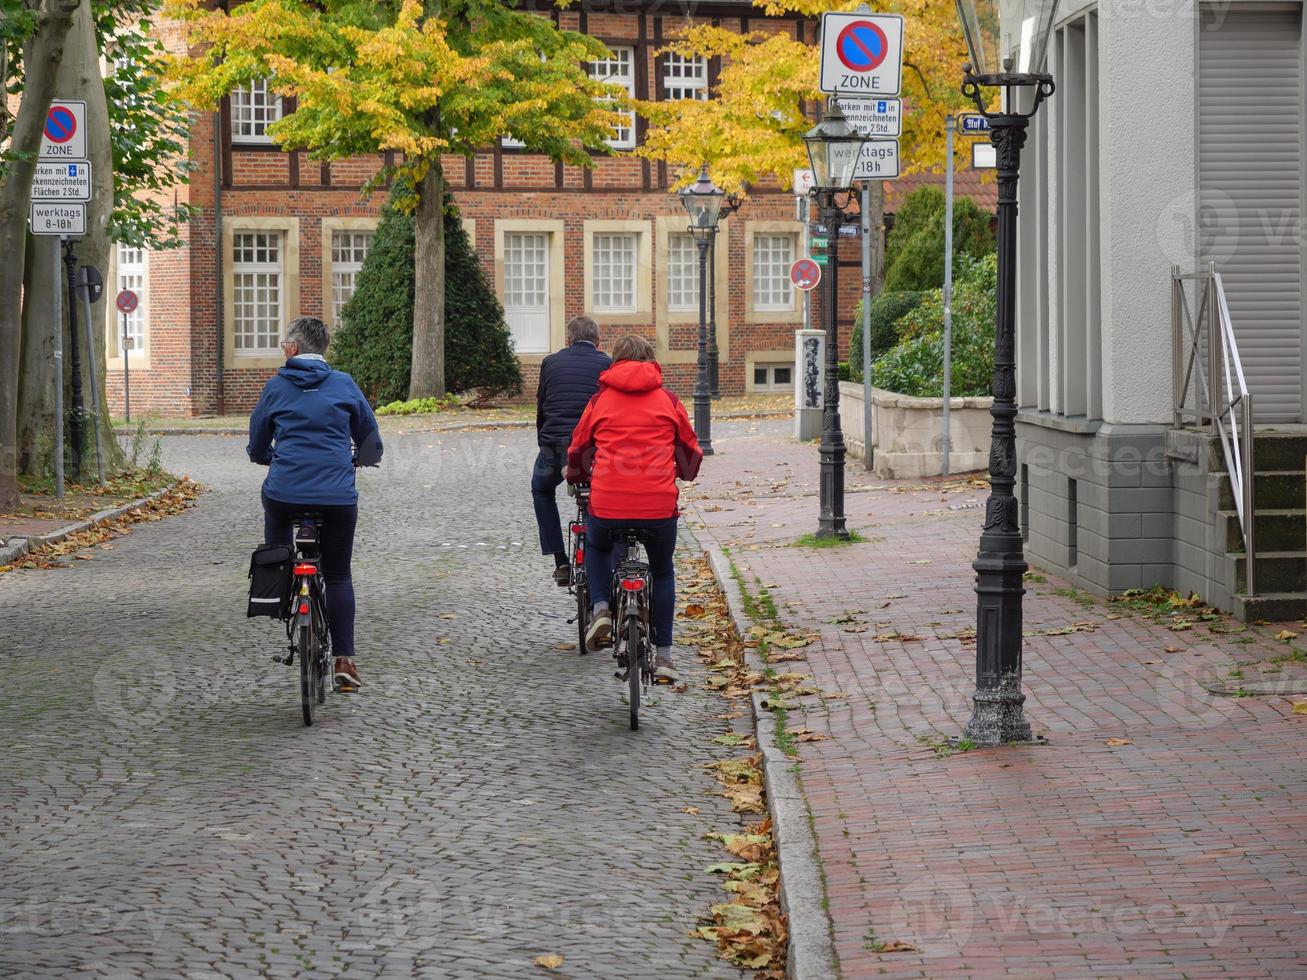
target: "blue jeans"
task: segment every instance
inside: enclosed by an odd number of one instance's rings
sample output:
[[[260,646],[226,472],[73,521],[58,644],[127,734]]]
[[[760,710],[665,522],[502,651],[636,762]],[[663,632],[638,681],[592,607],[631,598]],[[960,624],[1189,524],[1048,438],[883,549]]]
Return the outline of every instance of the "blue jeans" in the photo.
[[[293,545],[292,516],[297,513],[314,512],[323,515],[323,523],[319,528],[321,565],[326,591],[325,599],[329,621],[333,652],[336,657],[355,657],[354,636],[356,607],[351,568],[353,546],[358,513],[357,505],[320,505],[308,503],[285,503],[268,498],[266,494],[262,496],[265,525],[265,543]]]
[[[674,556],[677,537],[677,518],[655,519],[623,519],[601,518],[592,514],[587,517],[587,547],[585,557],[587,580],[592,603],[611,602],[611,581],[615,566],[621,556],[616,556],[611,531],[617,528],[638,528],[656,532],[646,546],[653,584],[652,630],[655,646],[671,646],[676,602]]]
[[[557,488],[563,482],[567,459],[567,446],[541,446],[533,470],[531,489],[542,554],[553,555],[567,552],[561,529],[561,521],[556,499]]]

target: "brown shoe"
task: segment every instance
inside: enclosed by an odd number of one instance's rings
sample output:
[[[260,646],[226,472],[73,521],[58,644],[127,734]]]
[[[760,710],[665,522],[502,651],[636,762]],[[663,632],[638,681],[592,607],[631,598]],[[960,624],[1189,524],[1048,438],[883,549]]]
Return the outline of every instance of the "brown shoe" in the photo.
[[[336,689],[344,694],[362,687],[362,682],[351,658],[337,658],[335,662],[334,679]]]

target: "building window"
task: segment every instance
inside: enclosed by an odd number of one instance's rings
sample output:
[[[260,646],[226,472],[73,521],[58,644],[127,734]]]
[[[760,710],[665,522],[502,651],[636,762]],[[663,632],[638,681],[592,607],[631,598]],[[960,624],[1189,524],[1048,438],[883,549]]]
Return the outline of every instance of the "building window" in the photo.
[[[369,231],[338,230],[332,232],[331,257],[332,286],[331,299],[332,324],[339,325],[342,308],[353,294],[357,280],[372,241],[373,233]]]
[[[756,364],[753,368],[753,389],[760,391],[789,391],[793,389],[794,371],[794,366],[791,362],[783,364]]]
[[[634,47],[618,47],[612,49],[608,58],[591,63],[588,70],[591,78],[624,88],[629,96],[634,97]],[[615,129],[613,138],[608,141],[609,145],[615,148],[629,149],[635,147],[635,113],[630,110],[619,110],[626,121]]]
[[[271,91],[269,81],[262,79],[233,89],[230,95],[232,142],[257,143],[270,143],[271,139],[267,133],[268,126],[282,117],[282,99]]]
[[[281,337],[283,314],[283,236],[281,232],[236,232],[233,237],[233,340],[236,351],[253,354],[264,354],[277,351]]]
[[[505,233],[503,247],[504,303],[505,315],[517,353],[539,353],[549,351],[550,328],[549,265],[550,236],[544,232]]]
[[[707,59],[697,56],[685,56],[677,54],[668,54],[664,60],[663,83],[667,100],[706,100],[708,96],[707,73]]]
[[[699,275],[697,246],[691,234],[673,234],[668,237],[668,310],[697,310],[699,305]]]
[[[790,311],[793,307],[792,283],[789,276],[790,268],[794,260],[794,236],[783,234],[758,234],[753,237],[753,305],[755,310]]]
[[[618,233],[614,234],[594,234],[592,247],[593,263],[593,285],[592,308],[594,312],[635,312],[637,308],[636,297],[636,267],[638,252],[638,240],[635,234]]]
[[[143,248],[119,243],[117,247],[117,291],[131,289],[138,297],[138,307],[124,318],[119,314],[122,336],[131,339],[131,350],[141,350],[145,345],[147,266],[147,251]]]

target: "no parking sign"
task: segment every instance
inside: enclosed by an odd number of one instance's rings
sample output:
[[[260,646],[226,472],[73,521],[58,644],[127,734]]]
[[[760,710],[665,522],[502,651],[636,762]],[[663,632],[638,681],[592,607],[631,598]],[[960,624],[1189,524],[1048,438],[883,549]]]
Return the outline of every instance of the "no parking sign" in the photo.
[[[899,15],[848,13],[825,13],[822,18],[820,90],[833,94],[895,96],[900,92],[903,54],[903,17]]]
[[[792,282],[799,290],[806,291],[813,289],[821,280],[821,267],[811,258],[804,257],[794,262],[790,271],[790,278]]]

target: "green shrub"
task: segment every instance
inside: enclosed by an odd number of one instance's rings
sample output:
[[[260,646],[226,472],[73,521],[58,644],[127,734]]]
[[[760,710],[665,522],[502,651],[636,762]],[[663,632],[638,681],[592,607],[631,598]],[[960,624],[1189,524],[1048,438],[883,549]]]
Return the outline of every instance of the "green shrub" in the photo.
[[[376,414],[380,416],[408,416],[422,414],[431,414],[458,408],[462,404],[457,396],[452,394],[448,394],[442,398],[436,398],[432,397],[390,402],[377,408]]]
[[[899,339],[898,320],[919,306],[927,294],[919,291],[882,292],[873,298],[870,308],[871,320],[871,358],[873,362],[896,345]],[[851,336],[850,359],[850,380],[860,382],[862,378],[863,324],[863,305],[859,301],[855,314],[855,325]]]
[[[934,186],[927,186],[908,195],[896,216],[887,244],[884,292],[942,288],[944,277],[944,193]],[[955,198],[953,220],[955,275],[958,267],[956,263],[965,257],[976,258],[995,252],[995,244],[990,215],[967,197]]]
[[[992,382],[997,260],[992,254],[979,259],[967,258],[960,263],[953,298],[951,369],[951,395],[960,397],[989,395]],[[899,320],[900,342],[873,364],[872,376],[875,387],[911,396],[942,397],[943,357],[943,308],[942,289],[927,293],[922,303]]]
[[[382,405],[407,399],[411,367],[414,293],[414,224],[412,216],[395,211],[392,198],[383,213],[351,298],[345,305],[331,348],[332,365],[351,374],[372,403]],[[476,392],[478,400],[515,395],[522,390],[522,377],[500,304],[473,249],[451,200],[446,199],[444,226],[446,252],[445,325],[445,381],[448,392]]]

